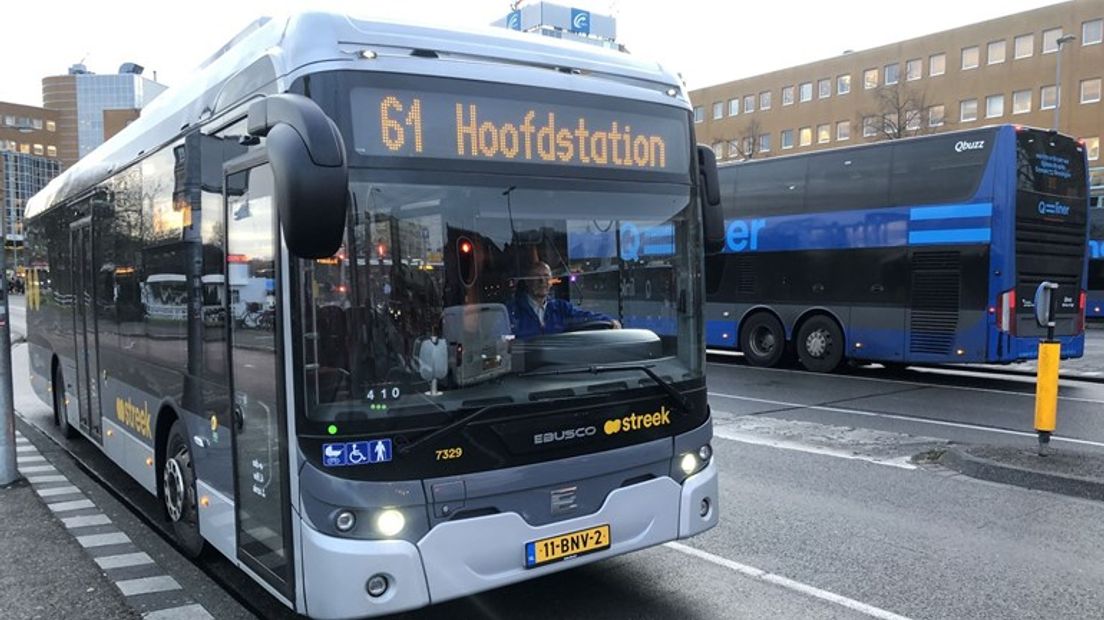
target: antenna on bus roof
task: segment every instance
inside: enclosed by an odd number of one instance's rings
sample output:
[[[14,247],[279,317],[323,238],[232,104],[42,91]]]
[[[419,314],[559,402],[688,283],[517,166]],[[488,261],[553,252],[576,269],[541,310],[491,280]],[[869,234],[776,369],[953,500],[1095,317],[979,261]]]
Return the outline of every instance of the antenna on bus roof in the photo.
[[[262,27],[269,22],[273,18],[266,16],[262,16],[252,22],[235,35],[210,57],[200,64],[199,69],[205,68],[214,62],[224,54],[231,48],[246,37]]]

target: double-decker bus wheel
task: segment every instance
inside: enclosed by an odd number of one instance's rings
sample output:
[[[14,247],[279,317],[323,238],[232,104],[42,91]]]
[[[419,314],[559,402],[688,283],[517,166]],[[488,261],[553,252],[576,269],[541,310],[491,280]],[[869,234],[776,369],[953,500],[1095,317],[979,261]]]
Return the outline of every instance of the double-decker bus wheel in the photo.
[[[808,370],[814,372],[830,372],[836,369],[843,360],[844,341],[843,334],[835,321],[825,315],[817,315],[804,322],[798,332],[796,345],[800,362]]]
[[[780,362],[784,354],[786,341],[782,325],[773,315],[762,312],[749,317],[740,334],[740,347],[749,365],[759,367],[774,367]]]

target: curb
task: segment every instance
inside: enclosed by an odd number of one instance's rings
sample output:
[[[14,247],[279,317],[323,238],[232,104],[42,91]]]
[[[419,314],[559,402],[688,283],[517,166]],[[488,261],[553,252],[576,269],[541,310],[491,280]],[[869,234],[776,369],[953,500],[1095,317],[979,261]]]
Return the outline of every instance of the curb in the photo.
[[[1104,481],[1073,476],[1068,476],[1026,469],[970,454],[962,446],[949,446],[947,450],[939,459],[940,463],[967,476],[990,481],[1093,500],[1104,501]]]

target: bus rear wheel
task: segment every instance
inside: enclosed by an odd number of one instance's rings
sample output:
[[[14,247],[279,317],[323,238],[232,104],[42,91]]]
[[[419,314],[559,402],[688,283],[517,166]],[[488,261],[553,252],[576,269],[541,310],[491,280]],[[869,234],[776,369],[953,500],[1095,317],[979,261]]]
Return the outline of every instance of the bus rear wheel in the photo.
[[[844,344],[843,334],[835,321],[826,316],[818,315],[811,318],[804,322],[798,332],[796,345],[799,359],[802,365],[809,371],[825,373],[834,371],[843,360]]]
[[[773,367],[778,365],[784,355],[786,342],[783,328],[780,322],[772,315],[765,313],[759,313],[747,319],[740,335],[741,339],[740,346],[745,358],[749,365],[759,367]]]
[[[204,542],[199,530],[197,500],[193,463],[184,425],[180,420],[175,420],[170,429],[166,444],[166,458],[163,470],[162,489],[166,512],[174,532],[177,543],[188,557],[196,558],[203,552]]]
[[[68,422],[67,417],[67,410],[65,386],[63,375],[59,364],[54,369],[52,396],[55,423],[59,428],[60,434],[67,439],[72,439],[76,437],[76,432]]]

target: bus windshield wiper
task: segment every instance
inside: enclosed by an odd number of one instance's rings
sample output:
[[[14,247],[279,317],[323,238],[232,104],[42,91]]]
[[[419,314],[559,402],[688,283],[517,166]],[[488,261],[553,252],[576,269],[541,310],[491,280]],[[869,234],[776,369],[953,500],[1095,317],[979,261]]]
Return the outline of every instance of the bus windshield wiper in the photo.
[[[691,410],[690,404],[682,393],[652,370],[653,365],[633,364],[631,365],[600,365],[580,366],[557,369],[531,371],[519,374],[520,377],[533,377],[588,373],[597,374],[630,370],[634,370],[644,373],[670,397],[684,414],[689,414]]]
[[[406,455],[421,445],[447,434],[459,428],[464,427],[477,418],[491,411],[506,407],[522,404],[512,401],[491,404],[483,407],[471,413],[429,433],[408,444],[396,449],[399,454]],[[547,404],[563,401],[570,401],[574,403],[583,403],[599,398],[606,398],[609,394],[597,394],[582,396],[571,396],[533,401],[531,403]]]

